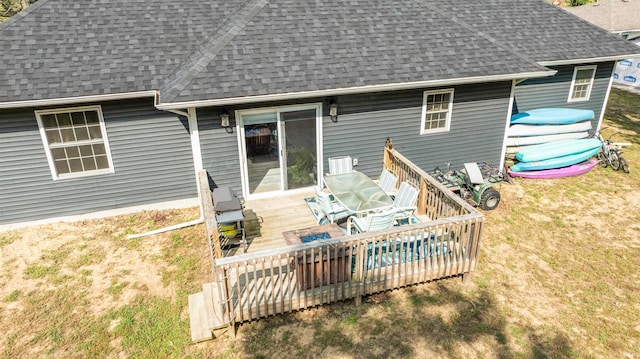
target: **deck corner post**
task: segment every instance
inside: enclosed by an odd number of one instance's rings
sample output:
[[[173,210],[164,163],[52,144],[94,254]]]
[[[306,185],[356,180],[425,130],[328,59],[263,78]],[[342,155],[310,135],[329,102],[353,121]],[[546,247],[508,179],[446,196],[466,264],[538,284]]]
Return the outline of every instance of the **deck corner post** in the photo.
[[[357,284],[356,291],[355,302],[356,306],[361,306],[362,301],[364,282],[363,268],[364,262],[364,250],[365,246],[360,242],[358,242],[356,253],[356,258],[355,262],[356,264],[355,275],[355,279]]]
[[[228,326],[229,334],[231,338],[231,339],[235,341],[237,339],[236,324],[235,322],[231,322]]]
[[[427,182],[422,176],[420,180],[419,195],[417,203],[417,208],[418,214],[422,215],[426,214],[428,187]]]
[[[383,165],[385,169],[391,169],[392,165],[392,156],[391,152],[393,148],[393,146],[390,138],[387,138],[386,143],[385,141],[384,152]]]
[[[235,309],[232,300],[232,292],[231,294],[232,289],[228,279],[229,277],[228,268],[224,267],[222,273],[223,277],[221,278],[224,282],[225,304],[225,310],[227,314],[227,318],[230,328],[232,332],[232,338],[236,339],[235,338],[235,327],[236,323],[235,318]]]
[[[462,281],[464,285],[468,285],[470,282],[471,272],[464,272],[462,275]]]

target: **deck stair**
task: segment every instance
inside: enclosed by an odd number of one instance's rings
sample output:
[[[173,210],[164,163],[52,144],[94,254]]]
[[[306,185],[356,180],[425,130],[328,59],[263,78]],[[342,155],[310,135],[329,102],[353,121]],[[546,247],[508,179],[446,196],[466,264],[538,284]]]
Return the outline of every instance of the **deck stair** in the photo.
[[[214,298],[219,298],[218,291],[218,287],[216,283],[205,283],[203,286],[203,291],[188,296],[190,319],[190,323],[191,337],[193,342],[198,342],[213,339],[213,330],[220,329],[228,326],[222,319],[222,314],[217,311],[218,306],[214,305]]]

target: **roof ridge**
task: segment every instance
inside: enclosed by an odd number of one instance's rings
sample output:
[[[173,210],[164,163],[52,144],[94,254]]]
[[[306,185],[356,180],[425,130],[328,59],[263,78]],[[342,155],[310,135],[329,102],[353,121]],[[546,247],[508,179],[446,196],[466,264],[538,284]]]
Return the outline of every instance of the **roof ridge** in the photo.
[[[22,10],[0,24],[0,31],[4,30],[7,27],[20,20],[30,13],[34,11],[45,4],[51,0],[41,0],[32,4],[31,4],[26,8]]]
[[[541,67],[542,68],[547,68],[541,65],[536,61],[521,54],[513,48],[502,43],[495,38],[488,34],[470,25],[454,16],[449,12],[442,11],[440,8],[431,6],[429,1],[425,0],[419,1],[424,4],[427,8],[444,16],[455,23],[461,26],[484,38],[499,47],[530,63]]]
[[[231,42],[238,34],[269,2],[269,0],[251,0],[241,7],[212,33],[208,37],[206,41],[190,54],[187,58],[174,72],[167,76],[167,80],[161,88],[160,93],[161,98],[165,101],[170,101],[178,96],[185,87],[195,79],[200,72],[214,59],[218,52]]]

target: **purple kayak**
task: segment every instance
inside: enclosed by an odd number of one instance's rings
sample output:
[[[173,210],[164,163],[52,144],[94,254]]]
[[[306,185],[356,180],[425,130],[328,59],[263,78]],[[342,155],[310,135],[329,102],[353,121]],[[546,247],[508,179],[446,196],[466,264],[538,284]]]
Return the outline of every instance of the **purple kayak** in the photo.
[[[566,167],[555,169],[528,171],[516,172],[510,171],[508,172],[511,177],[518,177],[539,179],[548,178],[556,178],[574,176],[580,175],[585,173],[589,171],[598,164],[598,160],[593,158],[589,160],[578,164],[576,164]]]

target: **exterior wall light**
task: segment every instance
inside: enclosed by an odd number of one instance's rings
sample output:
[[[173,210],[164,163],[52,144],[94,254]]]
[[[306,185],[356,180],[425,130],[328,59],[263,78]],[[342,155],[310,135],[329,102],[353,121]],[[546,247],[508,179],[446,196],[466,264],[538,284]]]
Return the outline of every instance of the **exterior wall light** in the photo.
[[[220,114],[221,124],[222,127],[229,127],[230,125],[230,116],[228,112],[226,111],[225,111]]]
[[[336,102],[331,102],[329,106],[329,114],[332,122],[337,123],[338,117],[338,106]]]

